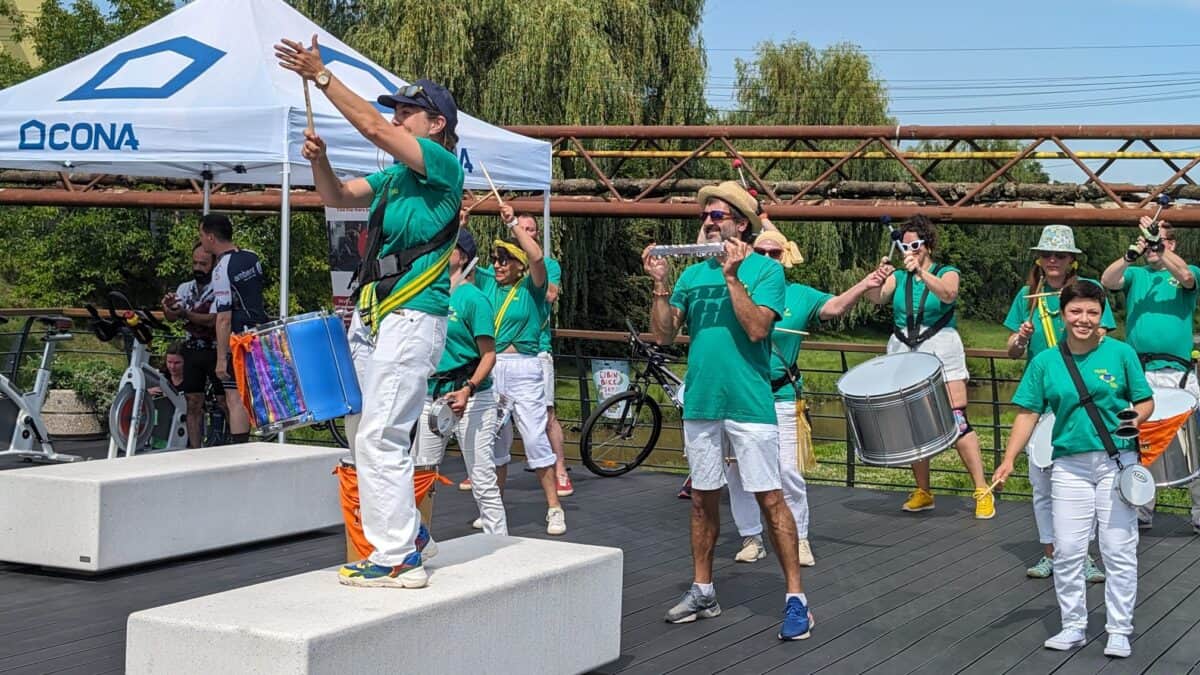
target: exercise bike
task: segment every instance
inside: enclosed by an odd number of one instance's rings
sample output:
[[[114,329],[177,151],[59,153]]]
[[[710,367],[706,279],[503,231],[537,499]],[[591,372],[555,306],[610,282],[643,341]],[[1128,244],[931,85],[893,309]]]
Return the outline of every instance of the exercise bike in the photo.
[[[54,462],[79,462],[83,457],[55,452],[41,413],[50,386],[51,366],[58,343],[72,339],[72,320],[62,316],[31,316],[26,321],[20,335],[9,374],[0,374],[0,438],[10,438],[8,449],[0,451],[0,456],[14,456],[31,461]],[[41,323],[45,328],[42,355],[32,390],[24,394],[17,390],[17,378],[27,340],[35,323]],[[0,317],[0,324],[7,323],[8,318]]]
[[[186,399],[149,363],[149,346],[153,339],[153,330],[168,330],[147,310],[135,308],[124,294],[115,291],[108,294],[108,320],[101,317],[93,305],[84,305],[91,316],[92,329],[101,341],[108,342],[120,335],[124,339],[125,350],[129,355],[129,364],[122,377],[109,412],[109,442],[108,458],[116,458],[122,451],[127,457],[139,453],[183,449],[187,448]],[[157,388],[162,394],[151,395],[151,388]]]

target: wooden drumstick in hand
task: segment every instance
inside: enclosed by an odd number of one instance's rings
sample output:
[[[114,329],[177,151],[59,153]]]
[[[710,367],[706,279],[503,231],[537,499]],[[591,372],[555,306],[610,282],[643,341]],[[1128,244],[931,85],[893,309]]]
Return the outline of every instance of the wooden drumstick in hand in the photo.
[[[501,206],[503,206],[504,202],[499,193],[484,163],[480,160],[478,162],[483,172],[492,192]]]
[[[313,133],[315,129],[313,115],[310,92],[308,79],[302,77],[306,113],[307,129],[308,133]]]

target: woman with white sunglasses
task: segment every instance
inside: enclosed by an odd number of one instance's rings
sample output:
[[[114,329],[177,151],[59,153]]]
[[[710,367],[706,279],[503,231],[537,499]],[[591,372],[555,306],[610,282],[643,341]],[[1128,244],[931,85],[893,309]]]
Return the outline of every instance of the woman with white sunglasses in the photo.
[[[932,256],[936,248],[936,229],[926,217],[918,215],[902,226],[898,245],[903,256],[902,267],[898,269],[885,257],[878,269],[888,277],[883,287],[867,291],[867,298],[878,305],[891,301],[894,314],[893,334],[887,345],[887,354],[915,351],[933,354],[942,361],[944,378],[959,434],[954,444],[974,483],[975,518],[988,519],[995,517],[994,501],[985,481],[979,440],[967,417],[967,381],[969,377],[962,340],[956,330],[955,308],[959,292],[960,274],[955,267],[934,262]],[[902,507],[904,511],[917,512],[932,510],[935,506],[930,487],[930,464],[927,458],[911,465],[917,486]]]

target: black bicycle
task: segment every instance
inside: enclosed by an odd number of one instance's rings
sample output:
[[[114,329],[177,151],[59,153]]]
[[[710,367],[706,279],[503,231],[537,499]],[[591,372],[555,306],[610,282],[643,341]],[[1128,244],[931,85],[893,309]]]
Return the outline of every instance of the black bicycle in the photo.
[[[626,320],[633,362],[645,364],[634,372],[628,389],[602,401],[583,424],[580,439],[581,460],[588,469],[599,476],[614,477],[629,472],[644,462],[654,449],[662,431],[662,411],[660,405],[650,394],[652,384],[660,386],[677,409],[682,411],[682,380],[666,366],[673,361],[654,345],[645,342],[630,321]]]

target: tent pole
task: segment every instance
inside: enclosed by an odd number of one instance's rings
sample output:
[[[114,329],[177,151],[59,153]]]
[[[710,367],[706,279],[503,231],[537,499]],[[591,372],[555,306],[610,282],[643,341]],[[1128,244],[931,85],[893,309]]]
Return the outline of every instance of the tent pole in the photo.
[[[551,240],[550,213],[550,192],[548,189],[544,192],[543,207],[543,256],[552,257],[550,253]]]
[[[285,155],[282,174],[281,214],[280,271],[280,319],[288,317],[290,254],[290,172],[290,162]],[[282,444],[286,443],[286,433],[280,432],[278,436],[278,442]]]
[[[209,214],[210,210],[211,181],[206,178],[203,184],[203,201],[202,214],[205,215]]]

